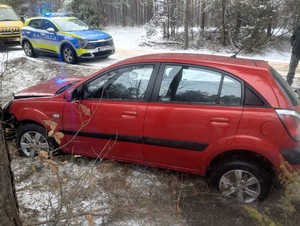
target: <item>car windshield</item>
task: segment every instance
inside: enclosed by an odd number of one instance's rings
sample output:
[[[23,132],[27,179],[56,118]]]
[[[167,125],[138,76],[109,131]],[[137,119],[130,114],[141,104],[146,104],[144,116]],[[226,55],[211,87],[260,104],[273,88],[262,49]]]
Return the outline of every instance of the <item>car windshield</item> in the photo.
[[[18,21],[19,19],[17,15],[12,8],[0,8],[0,21]]]
[[[89,30],[90,28],[87,24],[80,20],[76,18],[77,19],[72,19],[68,20],[62,19],[55,20],[55,22],[62,32],[63,31],[68,32],[72,31],[76,31]]]

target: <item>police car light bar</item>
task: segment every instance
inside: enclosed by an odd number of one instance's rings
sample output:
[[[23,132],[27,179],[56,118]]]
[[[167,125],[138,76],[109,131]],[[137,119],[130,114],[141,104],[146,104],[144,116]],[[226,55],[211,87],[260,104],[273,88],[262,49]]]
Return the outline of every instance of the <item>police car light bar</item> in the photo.
[[[69,16],[72,14],[69,12],[48,12],[44,14],[44,17],[64,17]]]

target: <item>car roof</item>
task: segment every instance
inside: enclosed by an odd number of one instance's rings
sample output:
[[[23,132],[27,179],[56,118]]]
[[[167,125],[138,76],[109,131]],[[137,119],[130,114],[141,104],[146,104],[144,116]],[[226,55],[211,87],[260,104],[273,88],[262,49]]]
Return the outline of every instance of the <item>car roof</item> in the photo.
[[[78,19],[78,18],[71,16],[73,17],[67,16],[50,16],[52,17],[47,16],[47,17],[40,16],[38,17],[34,17],[26,19],[29,21],[35,19],[47,19],[55,21],[56,20],[65,20]]]
[[[210,55],[204,54],[182,53],[158,53],[156,54],[151,54],[139,56],[127,59],[120,62],[122,64],[142,62],[168,62],[194,64],[201,64],[209,66],[211,64],[215,66],[218,65],[227,65],[251,68],[251,67],[256,68],[265,68],[263,69],[269,68],[268,62],[261,60],[242,58],[235,58],[226,56]]]

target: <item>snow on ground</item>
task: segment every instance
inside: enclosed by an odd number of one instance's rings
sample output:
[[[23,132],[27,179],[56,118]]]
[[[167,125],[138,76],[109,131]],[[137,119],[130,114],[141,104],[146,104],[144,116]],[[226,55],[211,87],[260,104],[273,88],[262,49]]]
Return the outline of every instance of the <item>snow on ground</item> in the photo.
[[[202,48],[197,50],[190,49],[184,50],[178,48],[178,46],[174,47],[170,46],[169,47],[163,46],[158,44],[153,46],[145,45],[145,42],[149,42],[154,41],[158,43],[164,41],[161,33],[159,31],[154,37],[146,37],[146,30],[142,27],[128,27],[124,28],[120,27],[109,27],[104,29],[104,31],[112,35],[114,39],[115,45],[118,52],[118,49],[137,50],[144,50],[147,54],[149,50],[156,52],[184,52],[206,54],[229,56],[233,55],[234,51],[229,48],[219,48],[209,49],[205,47],[205,43]],[[242,50],[237,57],[266,60],[267,61],[276,62],[289,63],[291,51],[291,48],[286,48],[282,51],[275,48],[269,48],[258,54],[257,53],[251,54],[245,54]]]

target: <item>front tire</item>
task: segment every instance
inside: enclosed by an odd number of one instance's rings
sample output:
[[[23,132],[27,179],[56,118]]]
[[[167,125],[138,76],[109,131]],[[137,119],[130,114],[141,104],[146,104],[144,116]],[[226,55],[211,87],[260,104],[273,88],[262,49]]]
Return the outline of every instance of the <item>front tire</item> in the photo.
[[[37,56],[36,53],[35,53],[31,43],[28,41],[24,41],[23,43],[23,47],[24,53],[27,55],[25,56],[31,57],[35,57]]]
[[[46,128],[43,127],[36,124],[24,124],[19,127],[19,128],[17,136],[17,147],[20,155],[24,157],[33,157],[38,155],[41,150],[45,151],[51,154],[51,155],[59,153],[58,149],[58,145],[52,137],[48,137]]]
[[[270,189],[271,184],[266,171],[261,167],[254,162],[250,162],[239,160],[231,160],[217,165],[212,171],[210,178],[213,186],[218,189],[219,189],[223,196],[228,197],[232,197],[236,198],[240,202],[245,203],[249,203],[253,202],[257,200],[264,200],[267,196]]]
[[[76,54],[74,50],[71,46],[67,45],[65,45],[64,47],[63,45],[62,52],[62,57],[65,62],[70,64],[74,64],[77,63],[77,58]]]

